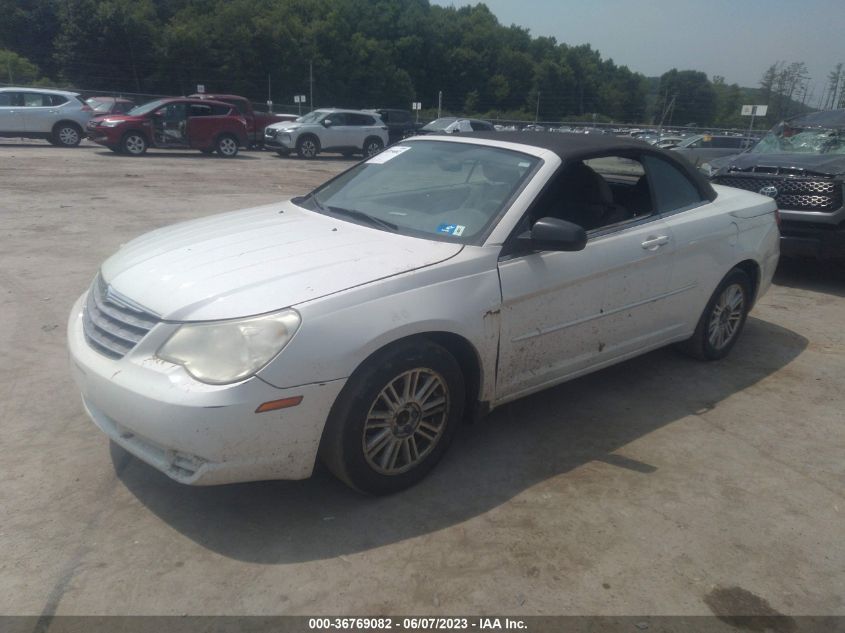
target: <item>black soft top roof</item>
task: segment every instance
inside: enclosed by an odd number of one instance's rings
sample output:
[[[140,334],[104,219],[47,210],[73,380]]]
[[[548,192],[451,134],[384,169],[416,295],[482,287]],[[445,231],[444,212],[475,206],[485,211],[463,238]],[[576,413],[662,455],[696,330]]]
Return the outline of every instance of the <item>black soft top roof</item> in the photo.
[[[551,151],[558,155],[565,166],[570,163],[600,156],[614,154],[620,156],[655,155],[669,162],[686,174],[696,186],[702,196],[713,201],[717,194],[705,176],[689,162],[679,155],[667,150],[657,148],[645,142],[629,137],[620,137],[601,134],[584,134],[560,132],[530,132],[477,132],[461,134],[461,137],[486,139],[527,145]]]

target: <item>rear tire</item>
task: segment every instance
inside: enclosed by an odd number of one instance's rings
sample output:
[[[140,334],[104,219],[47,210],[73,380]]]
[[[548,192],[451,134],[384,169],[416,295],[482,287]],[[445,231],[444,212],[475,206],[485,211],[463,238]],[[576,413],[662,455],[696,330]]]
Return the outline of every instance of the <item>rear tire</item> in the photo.
[[[312,159],[316,157],[320,150],[320,145],[318,139],[310,134],[302,137],[297,141],[296,146],[297,152],[300,158],[307,159]]]
[[[221,136],[217,139],[216,150],[219,155],[224,158],[233,158],[237,156],[239,149],[239,145],[238,141],[234,136],[227,134]]]
[[[376,495],[395,493],[416,484],[432,470],[448,448],[463,414],[465,395],[464,379],[457,361],[446,349],[429,341],[416,339],[390,347],[375,354],[355,371],[333,405],[324,430],[320,448],[320,458],[338,478],[357,490]]]
[[[53,130],[52,135],[52,140],[55,145],[62,147],[77,147],[80,143],[82,139],[82,131],[80,127],[74,123],[64,122],[56,125]]]
[[[679,350],[698,359],[709,361],[721,359],[727,356],[740,336],[751,307],[751,281],[748,275],[736,267],[728,273],[713,293],[698,322],[696,329],[692,337],[677,346]]]
[[[374,137],[370,137],[365,140],[362,150],[364,158],[369,158],[381,152],[384,148],[384,144],[380,138]]]

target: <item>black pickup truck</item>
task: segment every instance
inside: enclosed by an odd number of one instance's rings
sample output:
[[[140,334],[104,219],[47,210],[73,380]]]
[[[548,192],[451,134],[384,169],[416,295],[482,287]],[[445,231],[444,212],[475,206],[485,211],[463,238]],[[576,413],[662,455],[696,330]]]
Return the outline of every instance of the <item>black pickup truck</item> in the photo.
[[[387,125],[388,130],[389,144],[393,144],[408,136],[413,135],[423,124],[415,121],[411,112],[406,110],[383,108],[373,108],[365,111],[377,114],[381,117],[382,121]]]
[[[781,251],[783,255],[827,259],[845,259],[845,110],[841,109],[803,115],[778,123],[756,146],[741,154],[712,160],[700,166],[714,183],[748,190],[772,197],[777,202],[781,218]]]

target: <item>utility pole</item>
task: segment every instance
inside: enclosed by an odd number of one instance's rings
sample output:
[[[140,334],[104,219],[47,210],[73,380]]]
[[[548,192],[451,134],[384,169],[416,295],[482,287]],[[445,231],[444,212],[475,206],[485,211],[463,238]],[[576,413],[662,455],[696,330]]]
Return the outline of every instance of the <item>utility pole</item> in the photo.
[[[7,68],[9,76],[9,81],[10,85],[14,85],[13,75],[11,67],[11,63],[10,58],[7,58]]]
[[[310,99],[310,105],[312,112],[314,108],[313,91],[313,59],[309,63],[309,77]]]
[[[437,118],[441,118],[442,100],[442,91],[441,89],[438,93],[438,105]]]
[[[272,108],[271,85],[271,75],[268,71],[268,98],[267,100],[268,110],[271,114],[272,112]]]
[[[541,91],[537,90],[537,94],[535,112],[535,124],[538,122],[539,108]]]

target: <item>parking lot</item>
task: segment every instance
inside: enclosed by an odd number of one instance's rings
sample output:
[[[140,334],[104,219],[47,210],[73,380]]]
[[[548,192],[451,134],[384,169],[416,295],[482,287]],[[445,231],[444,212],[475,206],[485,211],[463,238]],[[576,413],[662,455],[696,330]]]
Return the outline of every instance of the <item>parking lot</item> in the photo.
[[[772,290],[754,308],[742,338],[728,359],[707,365],[664,349],[511,404],[462,429],[442,464],[419,486],[392,497],[372,498],[354,493],[319,467],[312,480],[193,488],[175,483],[116,447],[86,418],[67,366],[65,327],[71,304],[88,286],[100,262],[133,236],[170,223],[274,201],[302,193],[354,163],[335,156],[305,162],[265,152],[244,152],[233,161],[191,153],[156,152],[134,159],[85,143],[78,149],[53,148],[44,142],[0,142],[0,416],[3,438],[0,448],[0,609],[6,614],[523,614],[845,614],[845,395],[841,383],[845,372],[845,268],[808,262],[782,262]]]

